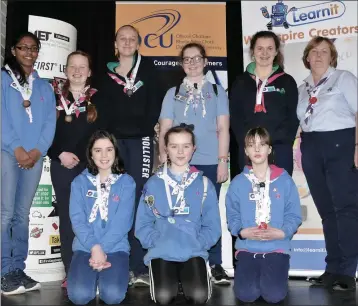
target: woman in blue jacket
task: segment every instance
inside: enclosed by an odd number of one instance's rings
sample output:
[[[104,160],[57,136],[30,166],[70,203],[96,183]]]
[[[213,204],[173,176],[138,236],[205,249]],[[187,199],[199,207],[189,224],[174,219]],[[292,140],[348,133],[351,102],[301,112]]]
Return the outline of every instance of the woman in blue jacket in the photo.
[[[272,149],[269,133],[263,128],[259,127],[249,130],[245,138],[245,152],[252,166],[246,166],[243,172],[234,178],[230,185],[226,198],[226,210],[229,230],[231,234],[238,237],[235,244],[237,262],[236,266],[234,288],[236,297],[243,302],[253,302],[261,296],[265,300],[270,303],[278,303],[286,297],[288,289],[289,256],[290,246],[290,241],[301,223],[301,212],[299,194],[294,182],[286,170],[269,164],[268,158]]]
[[[1,138],[1,259],[1,290],[4,295],[18,294],[39,289],[40,284],[24,273],[26,259],[28,254],[29,216],[31,205],[41,177],[43,160],[52,142],[55,133],[56,119],[55,96],[49,83],[41,79],[33,67],[38,55],[40,47],[40,41],[34,34],[27,32],[16,38],[11,47],[11,55],[6,58],[1,73],[1,125],[2,129]]]
[[[98,130],[94,133],[90,139],[86,154],[87,156],[88,168],[75,178],[71,185],[70,208],[70,217],[75,236],[73,244],[73,255],[68,275],[68,282],[67,289],[69,298],[74,304],[83,305],[95,298],[98,285],[100,298],[107,304],[118,304],[125,298],[129,279],[129,250],[128,233],[131,228],[134,217],[135,183],[131,176],[124,173],[122,160],[114,136],[105,131]]]
[[[164,138],[165,145],[170,164],[166,163],[149,179],[144,188],[137,214],[135,228],[135,234],[144,248],[149,250],[144,258],[144,263],[149,266],[151,298],[162,305],[169,303],[177,294],[179,281],[181,282],[183,291],[186,298],[197,303],[205,303],[211,296],[211,287],[206,264],[208,257],[208,251],[218,240],[221,235],[221,229],[220,216],[215,188],[211,181],[204,177],[200,171],[188,164],[195,149],[195,138],[191,127],[184,124],[180,126],[170,128]]]

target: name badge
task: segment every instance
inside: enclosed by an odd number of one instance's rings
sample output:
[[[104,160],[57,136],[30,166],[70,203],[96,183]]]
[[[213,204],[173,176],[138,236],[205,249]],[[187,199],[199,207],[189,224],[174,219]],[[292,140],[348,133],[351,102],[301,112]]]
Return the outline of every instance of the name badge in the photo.
[[[275,86],[266,86],[263,90],[263,92],[271,92],[276,91],[276,90]]]
[[[86,197],[96,198],[98,197],[97,192],[96,190],[88,190],[86,194]]]
[[[81,112],[81,113],[86,111],[86,107],[84,106],[78,108],[79,112]]]
[[[186,102],[187,101],[187,97],[177,94],[175,97],[175,99],[182,102]]]
[[[175,208],[174,210],[174,214],[177,215],[188,215],[190,210],[189,211],[189,207],[184,207],[182,210],[178,208]]]

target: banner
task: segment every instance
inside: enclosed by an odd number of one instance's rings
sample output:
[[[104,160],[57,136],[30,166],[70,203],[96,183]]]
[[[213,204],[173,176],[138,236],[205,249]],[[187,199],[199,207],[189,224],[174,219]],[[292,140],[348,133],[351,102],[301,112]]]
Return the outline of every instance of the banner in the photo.
[[[179,63],[179,54],[182,47],[189,42],[199,42],[205,46],[208,57],[208,71],[206,75],[212,83],[220,84],[227,91],[228,86],[227,77],[226,25],[226,12],[225,3],[193,2],[157,2],[130,2],[118,1],[116,5],[116,29],[123,25],[128,24],[132,25],[138,29],[141,37],[140,53],[151,58],[155,66],[164,71],[163,75],[169,88],[177,85],[180,80],[177,76],[182,69]],[[233,276],[232,240],[227,228],[225,206],[225,199],[226,191],[230,182],[229,181],[222,185],[219,204],[220,208],[223,234],[222,238],[223,260],[223,267],[227,270],[229,275]]]
[[[59,231],[59,219],[54,209],[53,204],[56,200],[50,174],[50,159],[46,156],[43,163],[43,169],[41,179],[34,198],[30,212],[29,239],[29,247],[28,256],[26,262],[26,273],[38,281],[43,282],[61,280],[65,277],[61,256],[61,249]],[[65,78],[64,71],[68,54],[76,50],[77,30],[71,25],[62,21],[49,18],[29,15],[29,19],[28,30],[36,35],[39,39],[41,43],[41,47],[38,58],[34,67],[42,78],[51,80],[54,76]]]
[[[303,51],[309,40],[316,36],[330,37],[336,46],[339,55],[337,69],[349,70],[357,76],[357,40],[358,26],[357,22],[358,6],[357,1],[279,1],[242,1],[243,51],[245,67],[251,60],[249,48],[251,38],[257,31],[266,30],[271,30],[280,36],[283,46],[285,72],[293,76],[299,87],[310,73],[304,66],[302,60]],[[319,275],[324,271],[326,252],[322,228],[321,220],[313,201],[301,166],[300,137],[294,143],[294,170],[293,177],[299,191],[302,207],[303,223],[292,242],[291,266],[290,275],[304,276]]]

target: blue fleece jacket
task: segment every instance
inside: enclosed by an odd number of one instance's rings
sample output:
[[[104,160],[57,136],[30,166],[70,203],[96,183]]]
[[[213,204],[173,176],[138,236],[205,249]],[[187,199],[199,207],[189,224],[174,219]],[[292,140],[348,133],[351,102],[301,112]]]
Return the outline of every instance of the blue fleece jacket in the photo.
[[[246,250],[250,252],[270,252],[280,250],[288,254],[290,250],[290,241],[302,222],[300,200],[297,188],[293,180],[285,170],[272,165],[271,168],[270,196],[271,202],[271,217],[270,226],[283,230],[285,234],[285,238],[281,240],[261,241],[245,239],[243,240],[237,238],[235,245],[236,250]],[[253,192],[252,185],[248,178],[244,175],[249,173],[249,168],[245,167],[243,172],[235,177],[231,183],[226,196],[226,209],[227,221],[229,230],[233,236],[237,236],[240,230],[250,227],[256,227],[255,216],[256,205],[255,201],[249,199],[249,194]]]
[[[130,249],[128,241],[128,233],[133,225],[136,184],[131,176],[124,174],[111,186],[108,205],[108,220],[104,228],[102,226],[103,223],[98,210],[97,217],[91,224],[89,218],[96,198],[88,196],[88,191],[96,191],[96,187],[91,182],[88,177],[93,177],[86,168],[82,173],[75,178],[71,185],[70,206],[70,218],[75,236],[72,247],[73,251],[79,251],[90,252],[94,245],[99,244],[105,253],[112,253],[120,251],[129,253]]]
[[[140,241],[143,248],[148,249],[148,251],[144,258],[144,263],[148,266],[151,259],[159,258],[170,261],[184,262],[194,257],[201,257],[206,261],[208,258],[208,251],[218,240],[221,235],[221,222],[217,196],[212,182],[208,179],[207,197],[202,205],[203,191],[203,178],[201,172],[194,181],[185,189],[184,194],[186,205],[189,209],[189,215],[175,215],[175,224],[169,222],[167,217],[170,211],[165,189],[165,185],[163,179],[155,175],[149,179],[144,187],[143,193],[140,200],[136,218],[135,229],[135,235]],[[154,196],[154,205],[151,209],[145,200],[146,196]],[[176,202],[176,195],[172,195],[172,200],[174,206]],[[168,171],[169,175],[178,182],[179,180]],[[198,171],[193,166],[190,171]],[[173,187],[169,187],[171,193]],[[157,210],[157,214],[153,213]]]
[[[33,122],[31,123],[23,105],[23,99],[20,92],[12,87],[12,79],[7,72],[1,70],[2,84],[1,112],[2,130],[2,149],[13,156],[15,148],[22,146],[27,152],[36,148],[45,156],[49,147],[51,146],[54,136],[56,125],[56,105],[54,93],[49,83],[38,76],[37,72],[33,72],[35,78],[33,84],[33,91],[31,97],[31,109],[33,118]]]

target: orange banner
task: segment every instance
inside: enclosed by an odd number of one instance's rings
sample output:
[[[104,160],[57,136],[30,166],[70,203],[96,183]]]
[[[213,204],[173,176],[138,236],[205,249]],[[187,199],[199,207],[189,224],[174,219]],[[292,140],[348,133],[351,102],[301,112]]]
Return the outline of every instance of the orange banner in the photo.
[[[226,46],[226,14],[225,3],[165,3],[125,2],[118,1],[116,4],[116,29],[125,24],[131,24],[139,30],[142,39],[141,48],[141,54],[148,56],[177,56],[184,45],[191,41],[199,42],[203,44],[207,50],[208,56],[215,57],[226,57],[227,53]]]

